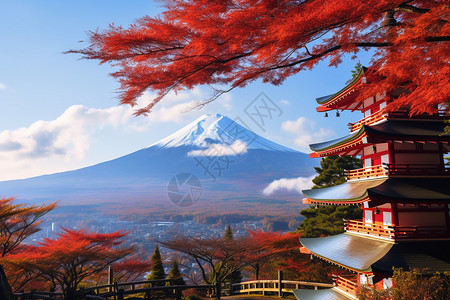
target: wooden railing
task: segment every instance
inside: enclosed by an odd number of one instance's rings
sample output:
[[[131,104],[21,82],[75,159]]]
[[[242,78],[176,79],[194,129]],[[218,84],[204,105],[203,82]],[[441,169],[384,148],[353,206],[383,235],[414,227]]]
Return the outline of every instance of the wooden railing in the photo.
[[[410,239],[433,238],[450,238],[450,228],[443,226],[394,226],[375,223],[365,223],[361,220],[344,220],[345,231],[354,232],[372,236],[385,238],[393,240]]]
[[[52,292],[40,291],[30,291],[32,292],[23,293],[25,292],[14,293],[14,298],[17,300],[56,300],[63,299],[63,294],[61,293]]]
[[[349,123],[348,125],[349,129],[350,132],[354,132],[358,130],[364,125],[368,125],[373,124],[382,120],[386,119],[388,115],[385,111],[384,109],[383,109],[365,118],[353,123]]]
[[[450,176],[450,166],[446,165],[442,166],[437,164],[393,164],[383,163],[383,167],[389,175],[393,175],[420,176]]]
[[[435,113],[431,114],[423,113],[425,114],[418,114],[411,116],[410,115],[408,111],[401,111],[389,112],[388,114],[388,118],[400,118],[421,119],[444,119],[448,118],[448,114],[446,114],[445,110],[439,110]]]
[[[354,296],[356,295],[356,291],[358,286],[356,277],[352,275],[351,277],[346,277],[338,275],[338,276],[333,275],[333,276],[335,280],[335,286],[342,291]]]
[[[401,239],[413,239],[418,238],[416,239],[427,238],[450,238],[450,228],[443,226],[395,226],[393,227],[396,240]]]
[[[73,295],[76,299],[91,300],[104,300],[111,299],[122,300],[132,295],[140,294],[145,299],[149,299],[156,292],[163,293],[164,298],[182,299],[182,290],[189,289],[206,289],[209,296],[215,295],[215,285],[176,285],[164,286],[168,282],[173,280],[153,280],[151,281],[139,281],[124,283],[117,283],[78,289]],[[292,293],[292,289],[298,289],[302,287],[313,288],[316,290],[322,288],[333,288],[334,284],[313,282],[300,281],[280,280],[282,277],[277,280],[260,280],[248,281],[234,284],[228,289],[224,288],[222,292],[229,292],[229,294],[255,293],[264,294],[272,294],[277,293],[281,295],[285,293]],[[14,294],[16,300],[63,300],[62,293],[47,292],[35,291],[36,292],[18,293]],[[163,285],[161,286],[151,286],[153,285]]]
[[[170,298],[178,300],[182,300],[182,290],[189,289],[201,289],[206,290],[209,295],[215,295],[215,285],[173,285],[165,286],[166,282],[171,282],[174,280],[152,280],[150,281],[140,281],[125,283],[116,283],[107,285],[97,286],[89,288],[81,288],[73,292],[72,296],[74,299],[93,300],[106,300],[112,298],[116,300],[122,300],[132,295],[141,294],[139,295],[144,295],[144,299],[150,299],[151,296],[158,292],[163,294],[165,298]],[[62,300],[63,296],[62,293],[47,292],[35,291],[36,292],[20,293],[15,293],[13,297],[17,300]]]
[[[358,169],[350,170],[346,170],[347,178],[348,181],[353,180],[370,178],[374,177],[387,176],[387,172],[386,172],[381,164],[380,165],[372,166],[367,167]]]
[[[348,181],[362,179],[372,178],[384,176],[450,176],[450,165],[445,165],[443,166],[435,164],[395,164],[381,163],[383,164],[358,169],[350,170],[346,170],[347,179]]]
[[[333,284],[313,282],[282,280],[280,285],[280,281],[276,280],[255,280],[253,281],[249,281],[233,284],[232,285],[232,294],[254,293],[258,293],[264,295],[269,294],[282,293],[292,293],[292,289],[299,289],[302,287],[306,287],[311,288],[312,286],[316,290],[320,288],[331,288],[334,286]]]
[[[379,224],[373,223],[368,224],[358,220],[344,220],[344,226],[346,231],[359,233],[373,236],[386,238],[391,239],[395,239],[395,232],[393,227],[388,225]]]
[[[348,127],[350,132],[354,132],[360,129],[364,125],[370,125],[385,119],[395,118],[393,119],[399,118],[404,119],[402,118],[415,119],[445,119],[449,117],[444,110],[440,110],[433,114],[422,114],[410,116],[409,112],[405,111],[387,112],[383,109],[371,115],[358,121],[353,123],[348,123]]]

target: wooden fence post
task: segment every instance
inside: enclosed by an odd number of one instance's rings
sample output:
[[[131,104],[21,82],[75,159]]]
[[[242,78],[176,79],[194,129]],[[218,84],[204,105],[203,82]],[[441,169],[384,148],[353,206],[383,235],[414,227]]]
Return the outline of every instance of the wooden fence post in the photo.
[[[106,284],[111,285],[115,282],[114,281],[114,275],[112,266],[110,266],[112,265],[108,266],[108,283]],[[112,292],[112,286],[111,286],[108,288],[108,292]]]
[[[278,273],[278,286],[279,290],[278,292],[278,296],[281,297],[283,296],[283,290],[282,292],[283,284],[282,285],[283,277],[283,271],[279,270]]]
[[[124,298],[124,289],[119,289],[118,292],[118,300],[123,300]]]
[[[182,300],[182,292],[181,288],[176,288],[175,291],[175,296],[176,300]]]

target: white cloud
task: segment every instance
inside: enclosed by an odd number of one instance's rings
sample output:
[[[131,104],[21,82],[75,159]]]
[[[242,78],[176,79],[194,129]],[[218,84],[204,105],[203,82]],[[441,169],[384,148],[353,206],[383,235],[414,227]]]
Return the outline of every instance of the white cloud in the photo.
[[[281,100],[280,103],[285,106],[291,105],[289,104],[291,103],[287,100]]]
[[[4,158],[8,156],[12,156],[16,159],[33,159],[54,156],[58,156],[69,159],[73,158],[78,159],[83,159],[86,151],[89,147],[89,135],[96,130],[101,129],[105,126],[122,126],[128,122],[131,117],[129,110],[124,107],[114,107],[103,109],[88,108],[81,105],[73,105],[66,110],[63,114],[53,121],[47,121],[39,120],[27,127],[14,130],[6,130],[0,133],[0,157]]]
[[[335,135],[334,131],[330,129],[321,128],[317,129],[317,123],[304,117],[301,117],[294,121],[286,121],[282,123],[282,129],[287,132],[296,135],[294,143],[298,146],[305,148],[309,146],[309,144],[320,142],[326,139]]]
[[[80,168],[92,163],[90,149],[92,144],[105,133],[118,132],[119,136],[128,132],[141,132],[160,129],[161,124],[168,123],[184,124],[206,113],[213,112],[222,112],[231,108],[231,94],[201,110],[186,111],[204,98],[200,89],[195,89],[190,91],[169,94],[162,102],[158,104],[148,117],[141,116],[137,117],[133,116],[135,110],[129,106],[122,105],[103,109],[90,108],[80,105],[74,105],[70,107],[57,118],[49,121],[39,120],[26,127],[0,132],[0,180],[17,179]],[[146,105],[152,100],[152,95],[145,93],[139,100],[139,105]],[[96,148],[94,152],[108,151],[108,147],[114,147],[116,141],[112,141],[100,149]],[[235,150],[242,151],[237,145],[233,145]]]
[[[5,84],[1,83],[0,84],[0,90],[4,89],[2,90],[7,89],[7,86]]]
[[[124,106],[119,106],[102,109],[90,108],[80,105],[73,105],[57,118],[51,121],[38,120],[29,126],[12,130],[7,130],[0,132],[0,174],[1,180],[34,176],[52,172],[62,171],[76,167],[84,159],[91,143],[91,135],[107,126],[114,128],[120,127],[125,128],[140,121],[132,117],[130,109]]]
[[[280,190],[284,190],[298,192],[300,195],[302,190],[311,188],[313,185],[312,180],[315,176],[309,177],[287,178],[282,178],[271,182],[268,186],[264,188],[263,193],[264,195],[268,196],[273,194]]]
[[[247,147],[246,143],[239,140],[235,140],[232,145],[224,144],[211,144],[208,148],[201,150],[193,150],[188,152],[188,156],[231,156],[243,154],[247,152]]]

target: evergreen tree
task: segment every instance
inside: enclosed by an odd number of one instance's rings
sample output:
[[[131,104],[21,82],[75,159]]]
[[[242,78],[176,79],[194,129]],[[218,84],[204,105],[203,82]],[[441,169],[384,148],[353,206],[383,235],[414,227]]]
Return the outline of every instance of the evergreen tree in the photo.
[[[346,182],[345,170],[350,170],[355,169],[362,168],[362,162],[360,159],[348,156],[343,156],[341,157],[336,155],[322,158],[320,167],[315,167],[316,172],[319,174],[312,180],[314,184],[313,188],[320,188],[334,186]]]
[[[228,279],[230,283],[237,283],[241,282],[242,278],[241,271],[236,271],[232,272]],[[233,239],[233,233],[230,224],[228,224],[224,235],[224,239],[227,241],[232,241]]]
[[[169,273],[168,278],[173,280],[173,285],[184,285],[186,284],[180,271],[179,268],[178,262],[174,259],[173,261],[172,259],[172,268]]]
[[[317,237],[337,234],[344,232],[344,228],[343,219],[362,219],[362,211],[358,206],[352,205],[339,206],[331,205],[321,205],[316,207],[312,206],[310,208],[301,210],[299,214],[305,216],[305,220],[299,225],[298,230],[302,233],[302,237]]]
[[[148,277],[147,279],[150,280],[158,280],[165,279],[166,275],[164,271],[164,268],[158,245],[157,243],[153,254],[150,259],[152,264],[151,273]],[[162,284],[157,284],[160,285],[164,285]]]
[[[297,229],[301,233],[303,237],[319,237],[325,235],[331,235],[344,232],[344,228],[343,219],[362,219],[362,210],[357,206],[343,206],[328,205],[324,206],[312,206],[299,212],[306,218]],[[346,182],[345,170],[357,169],[362,167],[362,160],[348,156],[329,156],[321,160],[321,167],[314,167],[318,175],[312,180],[314,184],[313,188],[322,188],[334,186]]]
[[[230,241],[228,240],[233,240],[233,233],[231,229],[231,226],[229,225],[228,224],[225,232],[224,239]]]

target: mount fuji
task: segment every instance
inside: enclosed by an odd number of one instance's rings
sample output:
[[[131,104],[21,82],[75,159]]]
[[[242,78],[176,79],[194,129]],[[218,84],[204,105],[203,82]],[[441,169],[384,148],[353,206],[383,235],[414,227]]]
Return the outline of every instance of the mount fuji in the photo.
[[[219,114],[209,114],[203,116],[171,135],[148,147],[122,157],[81,169],[24,179],[0,182],[0,195],[7,197],[14,196],[20,202],[38,204],[59,201],[59,206],[95,205],[96,209],[111,213],[122,211],[138,213],[146,211],[157,212],[197,212],[258,213],[266,210],[292,213],[292,208],[296,207],[294,213],[298,213],[300,195],[286,192],[267,197],[261,191],[273,181],[282,178],[308,177],[314,174],[314,168],[319,162],[311,159],[305,154],[280,145],[262,137],[227,117]]]

